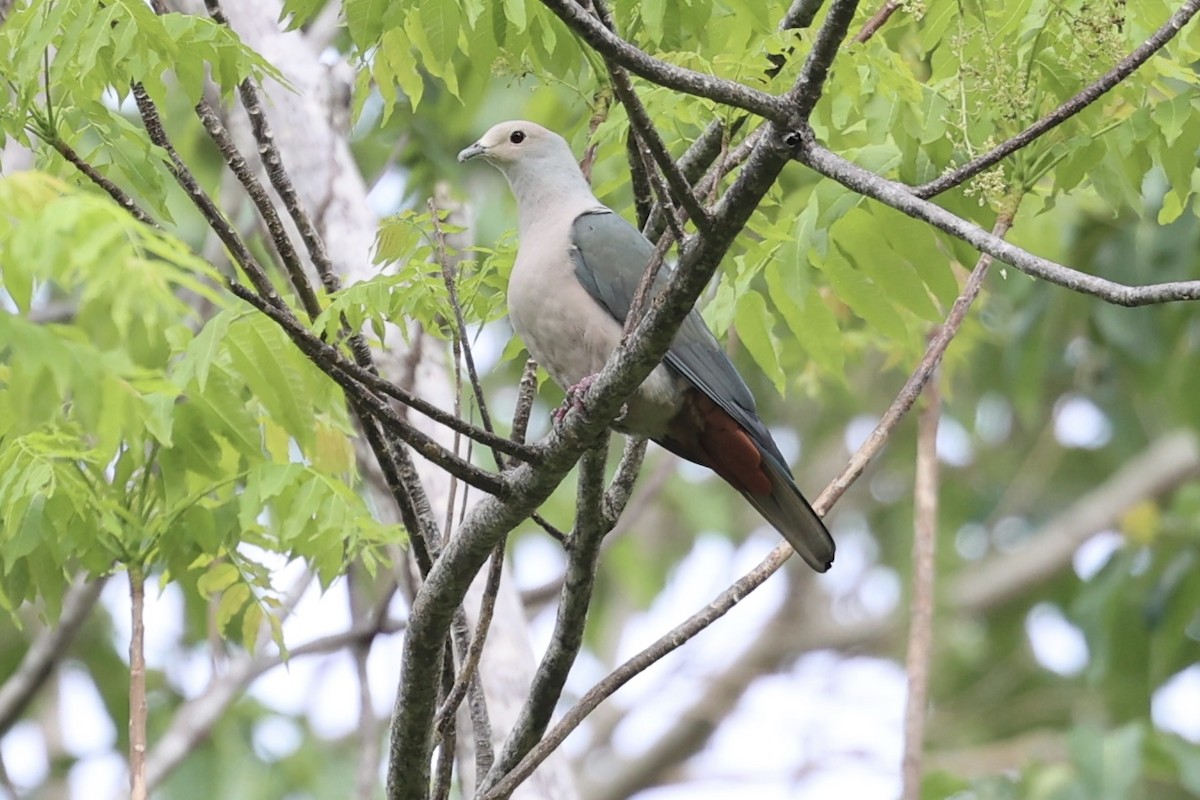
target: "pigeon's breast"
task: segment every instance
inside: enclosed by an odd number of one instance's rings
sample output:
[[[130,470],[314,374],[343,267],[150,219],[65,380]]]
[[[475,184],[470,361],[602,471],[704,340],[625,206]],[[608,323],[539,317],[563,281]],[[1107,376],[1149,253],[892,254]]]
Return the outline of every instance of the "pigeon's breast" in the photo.
[[[529,236],[523,238],[509,283],[508,304],[511,324],[531,354],[547,371],[557,384],[565,389],[600,371],[621,338],[622,329],[617,320],[587,292],[577,278],[569,254],[569,242],[565,233],[560,237],[542,235],[533,239],[534,246],[526,246]],[[617,427],[628,432],[649,436],[661,435],[682,402],[679,378],[661,364],[652,372],[629,403],[628,413]]]

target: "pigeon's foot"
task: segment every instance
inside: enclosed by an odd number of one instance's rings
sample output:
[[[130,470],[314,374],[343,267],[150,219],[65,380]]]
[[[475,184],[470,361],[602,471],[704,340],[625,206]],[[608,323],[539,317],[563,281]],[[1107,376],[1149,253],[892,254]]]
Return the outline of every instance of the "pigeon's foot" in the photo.
[[[584,407],[583,397],[596,379],[596,375],[587,375],[577,383],[569,387],[566,391],[566,396],[563,403],[552,412],[552,420],[556,430],[560,429],[568,413],[573,409],[582,411]]]

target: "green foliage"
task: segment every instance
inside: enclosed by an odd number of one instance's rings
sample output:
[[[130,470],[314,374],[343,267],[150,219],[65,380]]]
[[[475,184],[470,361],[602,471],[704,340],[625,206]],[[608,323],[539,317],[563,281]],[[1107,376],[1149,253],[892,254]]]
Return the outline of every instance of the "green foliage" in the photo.
[[[1064,747],[1068,756],[1066,763],[1041,763],[1018,776],[990,777],[967,782],[943,772],[931,773],[922,782],[922,798],[929,800],[1132,800],[1151,796],[1159,800],[1184,799],[1196,791],[1200,754],[1176,736],[1156,731],[1144,725],[1133,723],[1106,733],[1090,727],[1075,728]],[[1179,791],[1167,787],[1179,784]]]
[[[0,605],[11,611],[22,602],[39,596],[54,604],[75,568],[102,575],[118,567],[164,570],[164,578],[197,582],[202,594],[219,594],[218,623],[241,621],[241,641],[253,646],[266,603],[272,603],[269,575],[242,546],[246,544],[310,561],[326,584],[340,574],[348,557],[361,556],[373,564],[370,547],[399,537],[377,522],[347,482],[355,471],[341,395],[265,316],[227,308],[201,326],[188,296],[224,306],[214,271],[174,238],[136,222],[109,201],[73,190],[51,177],[28,171],[0,181],[0,277],[19,313],[0,314],[0,505],[6,509],[0,529]],[[69,297],[78,308],[69,324],[39,324],[27,318],[35,297]]]
[[[464,254],[455,250],[448,240],[463,230],[441,219],[436,227],[444,236],[442,244],[438,244],[434,235],[435,226],[429,212],[404,211],[381,222],[376,241],[374,260],[384,270],[377,277],[354,284],[335,294],[314,325],[328,335],[335,335],[343,324],[356,331],[368,326],[382,344],[387,323],[396,320],[412,320],[420,323],[425,331],[446,340],[455,336],[455,314],[446,288],[442,260],[452,265],[456,293],[463,316],[470,323],[493,322],[505,314],[505,288],[515,255],[516,241],[511,235],[492,248],[474,247]]]
[[[86,0],[32,0],[13,11],[0,29],[0,75],[4,75],[8,96],[0,108],[0,130],[25,143],[29,134],[46,141],[65,141],[105,174],[117,180],[168,220],[163,173],[157,167],[163,155],[149,141],[143,129],[129,124],[117,109],[129,98],[132,84],[141,84],[160,107],[181,96],[190,106],[200,100],[206,78],[211,77],[227,97],[242,80],[270,76],[282,81],[282,76],[261,57],[244,46],[228,28],[203,17],[178,14],[157,15],[146,3],[134,0],[97,3]]]
[[[10,312],[0,318],[0,604],[10,611],[35,598],[52,618],[68,573],[142,568],[182,587],[197,617],[211,609],[222,632],[250,647],[274,623],[269,555],[306,558],[327,585],[354,558],[374,570],[380,545],[401,535],[374,522],[353,487],[352,433],[340,394],[269,321],[228,302],[213,271],[176,237],[134,224],[49,148],[39,149],[41,172],[0,180],[0,274]],[[1000,777],[928,776],[925,797],[1172,800],[1200,793],[1198,747],[1153,727],[1148,703],[1166,680],[1197,660],[1200,551],[1194,486],[1142,503],[1120,523],[1126,545],[1089,579],[1068,571],[981,615],[946,614],[935,663],[931,750],[983,747],[1047,729],[1062,752]],[[1010,522],[1034,530],[1166,430],[1200,425],[1199,339],[1192,308],[1117,309],[1039,284],[1000,266],[944,362],[947,417],[962,423],[974,458],[943,467],[939,585],[950,585],[972,561],[1013,546],[998,533]],[[801,485],[813,490],[842,463],[850,421],[880,413],[954,299],[976,255],[969,247],[793,166],[764,203],[724,264],[703,313],[745,364],[765,417],[801,441]],[[515,245],[508,189],[486,169],[459,170],[453,154],[495,120],[520,116],[547,122],[567,135],[576,151],[598,146],[593,185],[604,201],[631,217],[624,144],[628,125],[597,57],[533,0],[347,0],[345,35],[332,44],[357,63],[355,149],[365,170],[401,169],[410,205],[446,178],[470,184],[482,248],[451,252],[462,310],[472,325],[497,320]],[[841,155],[899,182],[924,182],[1020,131],[1080,90],[1158,27],[1176,7],[1165,0],[1021,0],[1003,3],[908,1],[872,39],[843,48],[813,120],[818,137]],[[1082,114],[936,203],[985,227],[1024,194],[1011,239],[1033,252],[1127,283],[1190,279],[1198,273],[1196,90],[1200,29],[1195,25]],[[0,31],[0,69],[7,86],[0,127],[21,142],[65,141],[199,249],[203,225],[181,202],[144,130],[129,117],[129,84],[141,81],[166,117],[177,146],[207,186],[216,188],[219,165],[189,115],[209,71],[226,97],[238,82],[275,73],[225,29],[201,17],[156,16],[139,0],[36,0],[17,7]],[[619,33],[661,59],[777,92],[791,86],[815,33],[775,29],[786,4],[746,0],[612,1]],[[745,532],[757,525],[750,513],[694,481],[671,480],[655,505],[667,509],[605,553],[589,639],[620,641],[631,607],[648,608],[697,530]],[[382,273],[330,297],[315,328],[333,342],[349,329],[413,320],[446,339],[453,330],[431,218],[406,210],[381,225],[376,255]],[[168,787],[169,796],[344,795],[354,754],[305,730],[300,749],[265,771],[252,745],[265,709],[243,702]],[[834,518],[840,541],[865,540],[863,581],[905,574],[909,557],[911,444],[904,429]],[[732,150],[754,126],[739,113],[637,80],[637,88],[672,153],[679,154],[716,115],[728,124]],[[1038,602],[1057,608],[1086,638],[1089,662],[1079,675],[1059,676],[1028,652],[1027,613]],[[1054,437],[1054,408],[1068,394],[1093,400],[1112,427],[1112,440],[1092,451],[1066,447]],[[112,676],[124,668],[103,631],[87,641],[89,667],[118,718]],[[328,4],[322,0],[288,0],[288,25],[302,27]],[[544,512],[564,528],[573,519],[573,492],[567,487]],[[32,321],[53,300],[70,300],[74,316],[55,325]],[[833,625],[861,611],[857,588],[833,599]],[[999,435],[985,425],[989,405],[1010,414]],[[514,364],[497,368],[488,392],[511,385]],[[958,546],[982,530],[983,555]],[[767,75],[768,56],[788,56],[777,76]],[[862,3],[853,31],[877,8]],[[193,298],[218,309],[203,321]],[[517,359],[521,343],[511,338],[503,356]],[[4,675],[16,658],[0,646]]]

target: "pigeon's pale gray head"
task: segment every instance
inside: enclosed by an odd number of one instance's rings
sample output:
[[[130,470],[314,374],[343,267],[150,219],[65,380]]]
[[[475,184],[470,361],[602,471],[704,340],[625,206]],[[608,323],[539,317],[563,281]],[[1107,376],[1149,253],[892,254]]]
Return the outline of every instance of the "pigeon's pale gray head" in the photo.
[[[480,157],[496,167],[505,175],[517,200],[520,230],[524,233],[537,221],[561,214],[568,220],[585,210],[599,205],[582,173],[566,140],[557,134],[533,122],[519,120],[499,123],[491,128],[475,143],[458,153],[459,163]]]
[[[535,123],[522,120],[514,120],[500,123],[492,127],[475,143],[458,153],[458,161],[463,162],[480,156],[505,172],[514,165],[536,161],[573,160],[569,147],[561,136]]]

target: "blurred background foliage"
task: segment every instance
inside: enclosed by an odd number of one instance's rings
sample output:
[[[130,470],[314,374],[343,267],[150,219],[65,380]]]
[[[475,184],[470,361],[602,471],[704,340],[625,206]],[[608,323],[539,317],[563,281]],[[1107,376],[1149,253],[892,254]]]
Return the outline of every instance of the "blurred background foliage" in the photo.
[[[1200,491],[1195,468],[1139,498],[1052,571],[985,605],[970,607],[956,593],[980,565],[1042,553],[1034,546],[1081,497],[1116,486],[1125,466],[1164,438],[1192,443],[1200,417],[1200,318],[1187,303],[1124,309],[1048,285],[997,264],[943,366],[937,616],[929,741],[928,798],[1170,800],[1200,795]],[[632,218],[624,144],[627,121],[602,88],[603,65],[533,0],[432,0],[388,4],[349,0],[329,51],[355,65],[353,146],[381,214],[409,213],[384,225],[426,225],[425,202],[446,182],[474,213],[475,263],[483,329],[476,346],[498,417],[510,416],[522,360],[499,313],[499,282],[511,262],[515,210],[498,173],[456,165],[454,154],[497,120],[525,116],[565,133],[577,152],[598,147],[593,183],[601,199]],[[796,167],[787,171],[725,263],[704,309],[749,381],[810,497],[833,476],[894,397],[977,257],[969,248]],[[1164,0],[1026,0],[998,5],[927,0],[906,3],[873,39],[843,50],[813,121],[819,138],[836,152],[897,180],[919,183],[1009,137],[1066,99],[1147,37],[1174,9]],[[949,210],[990,228],[1000,210],[1020,204],[1009,239],[1036,254],[1131,285],[1200,277],[1196,155],[1200,134],[1196,94],[1200,33],[1194,23],[1161,55],[1087,111],[983,176],[936,199]],[[746,685],[774,671],[798,681],[811,665],[865,658],[902,663],[911,548],[914,423],[909,420],[830,517],[840,556],[827,580],[792,569],[783,579],[799,646],[782,648]],[[753,513],[711,480],[653,449],[642,479],[651,499],[603,558],[578,691],[627,654],[629,630],[667,594],[695,579],[685,571],[696,540],[726,539],[733,555],[772,543]],[[238,704],[159,792],[162,798],[341,797],[352,779],[354,738],[330,736],[305,703],[273,704],[255,693]],[[791,85],[814,30],[778,31],[784,4],[735,0],[619,1],[613,8],[622,35],[659,57],[780,92]],[[125,630],[97,615],[76,644],[56,686],[8,733],[0,749],[11,772],[29,736],[41,735],[48,755],[40,781],[22,796],[61,797],[64,777],[126,748]],[[75,78],[52,72],[73,146],[174,221],[173,233],[196,252],[205,252],[207,230],[159,169],[129,107],[101,94],[124,74]],[[212,642],[210,610],[193,577],[162,602],[165,637],[151,675],[151,742],[180,707],[204,664],[236,644]],[[163,90],[159,102],[181,156],[223,203],[239,207],[219,158],[189,112],[196,93]],[[753,126],[706,101],[639,84],[652,116],[676,155],[717,115],[741,137]],[[533,616],[543,620],[557,552],[532,526],[510,544]],[[571,751],[581,761],[619,764],[637,759],[611,735],[630,704],[618,697]],[[0,621],[0,678],[14,670],[38,621],[29,606]],[[73,749],[64,727],[80,712],[112,719],[102,751]],[[387,311],[437,319],[439,304],[409,302],[418,277],[389,283],[391,307],[367,307],[364,320]],[[569,528],[575,491],[569,479],[543,510],[550,520]],[[78,296],[81,284],[55,283],[30,301],[34,310]],[[44,146],[37,166],[74,185],[86,182]],[[288,2],[296,28],[316,23],[324,0]],[[265,67],[215,48],[193,58],[238,62],[223,80]],[[663,767],[650,784],[684,781],[706,758],[692,749],[688,769]],[[111,351],[132,345],[88,328],[87,315],[65,322]],[[547,382],[533,419],[535,436],[562,395]],[[29,47],[11,21],[4,32],[13,70]],[[0,383],[7,383],[18,355],[14,339],[0,342]],[[417,264],[429,255],[416,238],[399,254]],[[3,118],[11,136],[23,130],[16,103]],[[796,772],[855,767],[853,752],[842,765],[800,764]],[[260,544],[293,557],[316,557],[266,538]],[[777,76],[763,71],[771,53],[789,56]],[[3,274],[11,297],[17,270],[10,259]],[[125,52],[153,52],[154,41],[134,41]],[[121,593],[108,587],[104,607],[118,609]],[[854,30],[877,9],[864,3]],[[332,410],[328,429],[345,427]]]

